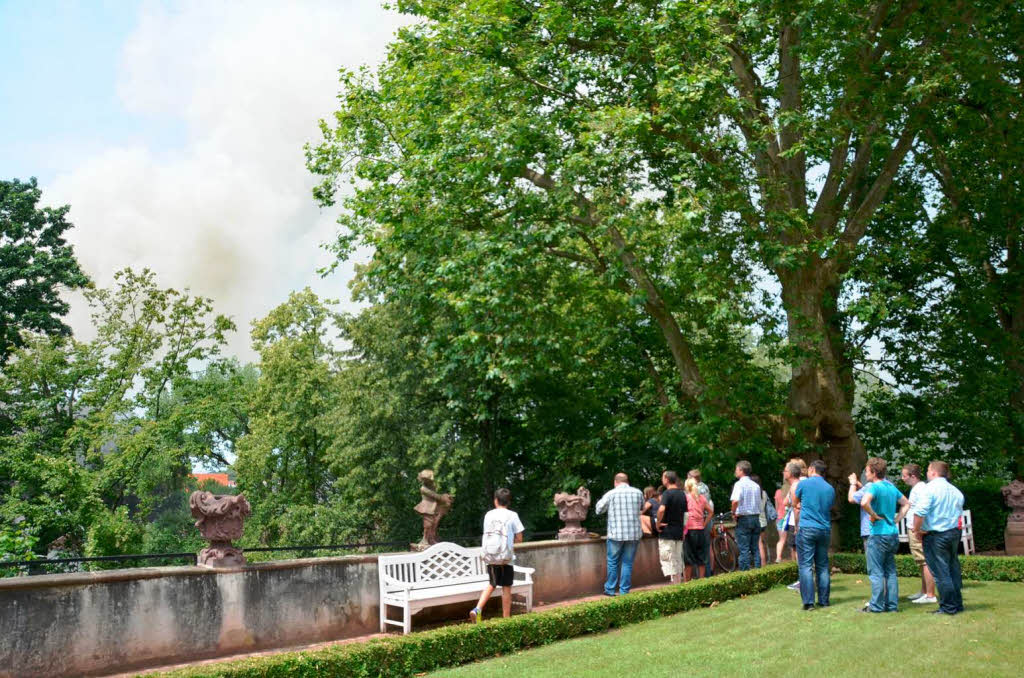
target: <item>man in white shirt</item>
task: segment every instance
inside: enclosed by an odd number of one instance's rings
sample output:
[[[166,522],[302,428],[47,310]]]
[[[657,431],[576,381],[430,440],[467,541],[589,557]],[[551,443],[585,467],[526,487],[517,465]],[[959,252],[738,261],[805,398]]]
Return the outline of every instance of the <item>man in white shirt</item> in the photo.
[[[741,461],[736,464],[735,475],[738,480],[734,485],[731,497],[732,512],[736,521],[735,536],[739,549],[739,570],[745,570],[761,566],[758,542],[760,534],[760,524],[759,519],[760,511],[761,489],[750,477],[752,468],[748,461]]]
[[[507,562],[487,563],[489,583],[482,593],[476,606],[470,613],[470,621],[479,622],[482,618],[482,609],[497,587],[501,587],[503,617],[511,617],[511,588],[514,574],[512,562],[514,557],[513,543],[522,543],[524,528],[517,513],[509,509],[511,501],[511,491],[506,488],[500,488],[495,492],[493,501],[494,507],[484,516],[484,541],[485,563],[488,546],[488,537],[496,534],[504,534],[508,541],[506,545]]]
[[[935,582],[926,562],[922,542],[914,532],[912,528],[913,515],[912,511],[915,505],[919,504],[921,497],[927,486],[926,482],[922,477],[922,468],[916,464],[907,464],[902,468],[901,479],[911,488],[908,499],[911,509],[907,516],[907,530],[910,552],[921,572],[921,592],[910,595],[908,599],[917,604],[924,604],[937,603],[935,591]]]

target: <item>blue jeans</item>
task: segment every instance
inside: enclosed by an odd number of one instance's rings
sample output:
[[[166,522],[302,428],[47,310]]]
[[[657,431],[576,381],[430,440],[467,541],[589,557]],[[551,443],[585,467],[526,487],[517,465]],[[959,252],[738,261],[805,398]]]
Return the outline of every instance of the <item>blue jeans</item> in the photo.
[[[797,532],[797,551],[801,597],[804,605],[812,605],[815,599],[815,574],[817,578],[817,591],[818,603],[823,606],[829,605],[830,587],[830,575],[828,551],[831,538],[831,529],[801,526]]]
[[[958,547],[961,540],[961,530],[956,528],[946,531],[925,533],[923,539],[923,548],[927,565],[933,575],[940,603],[938,608],[942,611],[953,614],[963,611],[961,569],[958,554]]]
[[[895,561],[894,557],[899,546],[899,539],[897,534],[889,535],[873,535],[868,538],[866,549],[866,557],[868,573],[872,591],[869,609],[873,612],[895,612],[898,608],[898,582]]]
[[[621,541],[607,539],[607,578],[604,588],[605,594],[614,595],[617,587],[622,594],[628,593],[631,587],[631,579],[633,564],[639,541],[635,540]]]
[[[741,515],[736,518],[735,536],[739,550],[739,570],[750,570],[752,565],[761,567],[759,548],[760,525],[758,515]]]

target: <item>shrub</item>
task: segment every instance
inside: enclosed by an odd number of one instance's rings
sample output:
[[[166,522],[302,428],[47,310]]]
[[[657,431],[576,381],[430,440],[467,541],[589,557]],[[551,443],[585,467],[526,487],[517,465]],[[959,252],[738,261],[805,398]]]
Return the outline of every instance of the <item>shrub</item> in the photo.
[[[1024,582],[1024,557],[960,556],[962,578],[967,580],[986,581]],[[845,573],[866,574],[866,557],[862,554],[853,554],[843,553],[832,556],[832,566]],[[912,557],[907,555],[896,555],[897,575],[907,577],[915,577],[919,575],[919,570]]]
[[[710,605],[717,602],[765,591],[796,576],[796,564],[785,563],[747,572],[739,572],[610,599],[588,602],[543,612],[471,624],[452,626],[405,636],[331,647],[312,651],[281,654],[190,668],[166,674],[167,678],[299,678],[319,676],[355,677],[386,676],[408,676],[505,654],[586,634],[594,633]]]
[[[958,483],[954,480],[955,485],[963,492],[965,499],[964,508],[972,511],[975,546],[978,551],[1000,550],[1004,548],[1006,523],[1010,510],[1005,502],[1001,489],[1005,482],[997,479],[974,480]]]

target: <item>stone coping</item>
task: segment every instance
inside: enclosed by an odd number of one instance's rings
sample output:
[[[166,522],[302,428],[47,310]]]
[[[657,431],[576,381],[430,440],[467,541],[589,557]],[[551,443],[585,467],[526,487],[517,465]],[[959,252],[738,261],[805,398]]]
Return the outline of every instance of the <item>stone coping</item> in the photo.
[[[175,566],[143,567],[70,573],[38,575],[0,578],[0,594],[5,591],[88,585],[171,577],[204,576],[261,571],[294,569],[327,565],[376,563],[379,556],[412,553],[407,550],[383,553],[318,557],[256,562],[237,568],[211,568],[195,566]],[[589,539],[570,541],[546,540],[516,544],[515,551],[522,552],[605,542],[603,537]]]

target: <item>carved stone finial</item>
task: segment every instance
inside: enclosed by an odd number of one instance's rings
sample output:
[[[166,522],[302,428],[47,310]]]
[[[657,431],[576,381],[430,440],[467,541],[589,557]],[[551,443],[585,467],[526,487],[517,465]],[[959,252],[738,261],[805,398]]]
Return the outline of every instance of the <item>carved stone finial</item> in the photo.
[[[554,503],[558,509],[560,519],[565,522],[565,526],[558,531],[557,540],[579,540],[588,538],[588,531],[581,526],[581,521],[586,518],[591,502],[591,497],[589,492],[586,488],[581,486],[575,494],[563,493],[557,493],[554,498]]]
[[[453,497],[449,494],[437,493],[434,478],[434,472],[429,469],[423,469],[416,478],[421,482],[420,492],[421,500],[413,509],[421,515],[423,523],[423,535],[420,542],[410,545],[415,550],[422,550],[438,542],[437,537],[439,522],[450,509],[453,503]]]
[[[1005,532],[1006,555],[1024,555],[1024,483],[1019,480],[1015,480],[1001,489],[1005,502],[1012,510],[1008,517]]]
[[[192,516],[197,519],[195,524],[202,536],[210,542],[209,546],[201,551],[196,564],[210,568],[231,567],[238,567],[246,563],[242,550],[231,545],[232,540],[241,538],[245,518],[251,514],[251,507],[243,495],[217,495],[204,491],[196,491],[191,494],[189,502]]]

